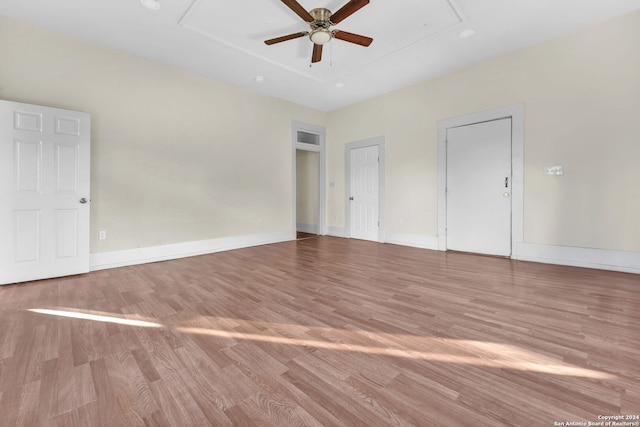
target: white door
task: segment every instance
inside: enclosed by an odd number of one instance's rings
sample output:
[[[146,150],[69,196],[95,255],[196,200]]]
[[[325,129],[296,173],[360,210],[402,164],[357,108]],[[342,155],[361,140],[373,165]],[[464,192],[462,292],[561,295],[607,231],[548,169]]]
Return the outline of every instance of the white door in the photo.
[[[6,284],[89,272],[89,240],[90,114],[5,101],[0,102],[0,284]]]
[[[379,237],[379,158],[378,145],[359,148],[350,149],[350,191],[349,195],[350,211],[350,237],[360,239],[378,241]]]
[[[511,118],[502,119],[447,129],[447,160],[446,193],[447,229],[446,233],[447,249],[503,256],[511,256]]]

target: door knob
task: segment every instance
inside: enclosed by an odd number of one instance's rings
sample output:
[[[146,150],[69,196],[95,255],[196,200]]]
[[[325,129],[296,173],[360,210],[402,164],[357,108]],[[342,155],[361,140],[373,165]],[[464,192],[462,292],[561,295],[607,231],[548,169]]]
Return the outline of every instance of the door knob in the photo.
[[[508,198],[510,197],[510,193],[508,192],[504,192],[503,195],[503,197]]]
[[[89,201],[85,198],[81,198],[79,201],[79,203],[84,204],[88,202]]]

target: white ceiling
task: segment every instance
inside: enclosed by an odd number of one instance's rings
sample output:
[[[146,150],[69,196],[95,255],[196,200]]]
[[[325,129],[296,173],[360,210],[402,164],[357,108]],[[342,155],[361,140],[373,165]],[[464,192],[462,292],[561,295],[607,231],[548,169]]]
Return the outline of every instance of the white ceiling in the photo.
[[[0,0],[0,14],[61,32],[141,57],[195,72],[230,84],[325,111],[334,109],[472,65],[521,48],[640,8],[640,0],[374,0],[333,28],[372,37],[375,41],[367,48],[335,39],[324,47],[323,60],[310,67],[312,43],[305,37],[269,46],[262,43],[266,39],[308,30],[308,25],[279,0],[158,0],[161,9],[152,11],[142,7],[139,0]],[[348,0],[298,0],[308,10],[322,6],[335,12]],[[469,27],[477,31],[473,37],[462,39],[458,34]],[[264,76],[264,81],[256,82],[256,76]]]

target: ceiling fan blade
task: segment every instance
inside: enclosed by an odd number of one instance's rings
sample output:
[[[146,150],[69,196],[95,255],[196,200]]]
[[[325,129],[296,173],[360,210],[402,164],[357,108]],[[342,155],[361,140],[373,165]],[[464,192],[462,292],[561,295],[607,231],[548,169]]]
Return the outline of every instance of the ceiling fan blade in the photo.
[[[334,38],[360,45],[367,47],[372,43],[373,39],[369,37],[364,36],[340,30],[335,30],[334,34]]]
[[[330,16],[330,20],[333,24],[337,24],[368,4],[369,4],[369,0],[351,0],[336,12]]]
[[[267,40],[265,40],[264,44],[270,45],[290,40],[306,36],[309,33],[305,32],[298,32],[300,33],[296,33],[283,36]]]
[[[308,22],[313,22],[314,20],[313,16],[303,7],[295,0],[280,0],[305,21]]]
[[[315,44],[314,45],[312,56],[312,63],[316,63],[320,61],[321,61],[322,55],[323,45]]]

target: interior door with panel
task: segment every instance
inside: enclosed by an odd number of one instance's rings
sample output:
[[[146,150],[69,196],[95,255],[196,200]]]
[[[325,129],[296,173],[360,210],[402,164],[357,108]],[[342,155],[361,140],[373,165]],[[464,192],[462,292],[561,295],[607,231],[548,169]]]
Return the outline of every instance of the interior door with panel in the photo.
[[[350,149],[350,187],[349,191],[350,219],[350,237],[360,239],[378,241],[379,237],[379,149],[378,145]]]
[[[512,173],[511,150],[511,118],[495,120],[447,129],[446,148],[447,152],[446,181],[446,235],[447,249],[501,256],[511,256],[511,183]]]
[[[0,101],[0,244],[0,284],[4,284],[84,273],[89,271],[90,115],[85,113],[6,101]]]

